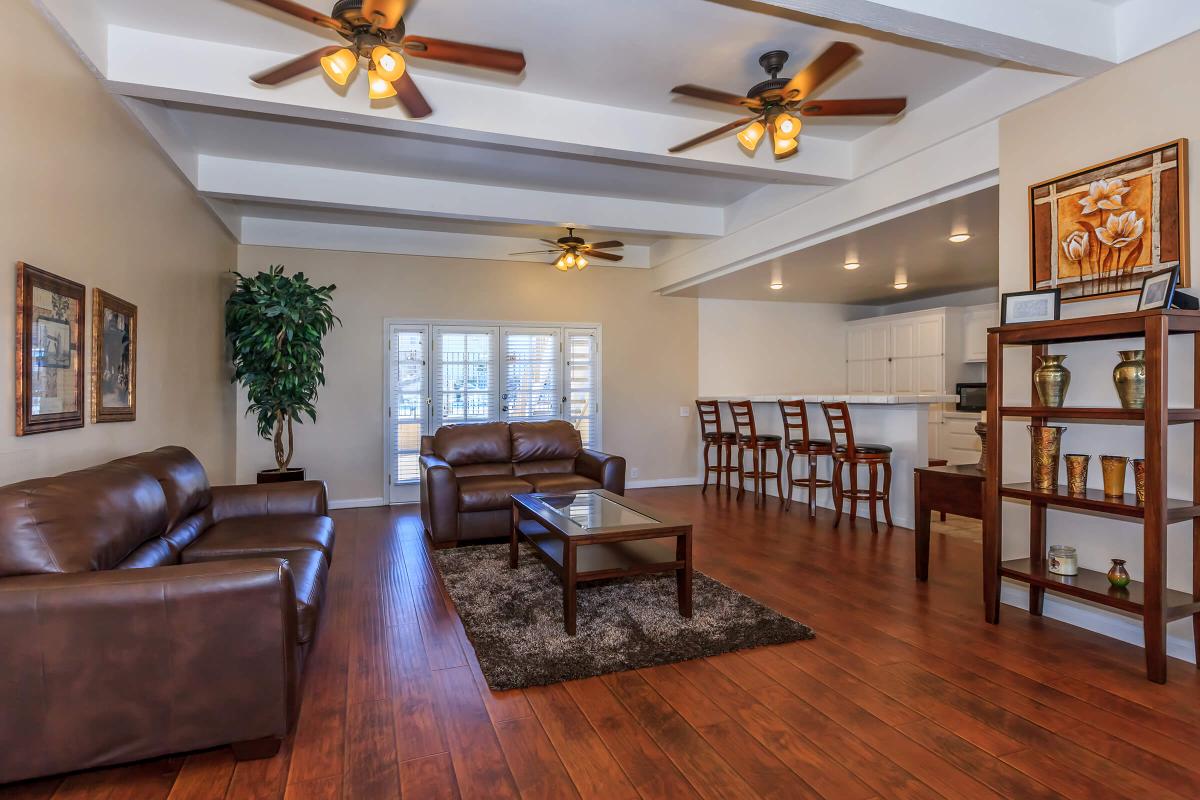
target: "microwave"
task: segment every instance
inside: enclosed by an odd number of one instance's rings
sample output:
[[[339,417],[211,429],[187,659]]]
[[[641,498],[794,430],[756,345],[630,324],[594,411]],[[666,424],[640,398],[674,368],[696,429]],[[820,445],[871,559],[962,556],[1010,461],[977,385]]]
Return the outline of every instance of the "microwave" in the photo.
[[[957,383],[955,392],[959,398],[956,407],[956,411],[963,412],[980,412],[986,410],[987,398],[987,383]]]

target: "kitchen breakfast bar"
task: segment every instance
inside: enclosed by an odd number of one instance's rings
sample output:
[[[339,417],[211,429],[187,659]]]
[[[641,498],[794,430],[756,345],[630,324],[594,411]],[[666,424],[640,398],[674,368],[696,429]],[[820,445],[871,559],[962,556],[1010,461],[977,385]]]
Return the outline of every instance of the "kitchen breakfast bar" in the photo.
[[[913,503],[913,469],[928,465],[931,407],[956,401],[955,395],[934,394],[816,394],[793,393],[773,395],[711,396],[698,398],[703,401],[719,401],[721,408],[723,430],[733,431],[732,421],[729,416],[728,401],[750,401],[753,405],[757,433],[783,435],[783,424],[778,401],[805,401],[812,438],[830,438],[825,418],[820,404],[824,402],[844,402],[849,405],[855,440],[860,444],[871,443],[887,445],[892,448],[891,459],[892,469],[891,502],[892,517],[897,526],[912,528],[915,517]],[[822,489],[817,491],[816,504],[826,508],[834,508],[830,489]],[[831,458],[819,459],[819,477],[829,478],[832,469]],[[796,488],[793,497],[804,500],[804,489]],[[775,482],[769,481],[767,489],[769,494],[776,495]],[[806,467],[797,458],[796,471],[799,476]],[[859,503],[859,515],[866,516],[865,504]],[[747,453],[747,470],[751,460]],[[787,459],[785,446],[784,467]]]

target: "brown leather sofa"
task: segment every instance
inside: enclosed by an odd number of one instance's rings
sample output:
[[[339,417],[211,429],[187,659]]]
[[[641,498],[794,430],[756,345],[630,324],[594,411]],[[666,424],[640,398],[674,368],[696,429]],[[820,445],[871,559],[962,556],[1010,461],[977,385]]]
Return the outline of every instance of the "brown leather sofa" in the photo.
[[[509,535],[512,494],[535,492],[568,492],[599,487],[623,495],[625,486],[625,459],[582,448],[578,431],[568,422],[559,420],[544,422],[485,423],[450,425],[438,429],[433,436],[422,437],[420,465],[421,512],[424,528],[436,546],[448,546],[461,542]]]
[[[237,758],[272,756],[295,720],[298,704],[300,667],[317,622],[334,541],[324,483],[313,481],[260,486],[210,486],[203,467],[186,448],[167,447],[79,471],[0,487],[0,769],[0,783],[232,743]]]

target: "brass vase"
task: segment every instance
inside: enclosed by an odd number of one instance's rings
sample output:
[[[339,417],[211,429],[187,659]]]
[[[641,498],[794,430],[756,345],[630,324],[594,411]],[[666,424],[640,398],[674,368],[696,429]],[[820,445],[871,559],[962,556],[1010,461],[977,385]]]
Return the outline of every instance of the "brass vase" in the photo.
[[[1124,493],[1126,474],[1128,467],[1129,459],[1123,456],[1107,455],[1101,455],[1101,460],[1105,495],[1112,498],[1118,498],[1123,497]]]
[[[1133,459],[1131,462],[1133,469],[1135,481],[1135,489],[1137,502],[1140,506],[1145,504],[1145,459]]]
[[[1064,458],[1066,465],[1068,492],[1073,495],[1086,495],[1088,472],[1088,467],[1090,456],[1085,454],[1066,454]]]
[[[1126,588],[1130,582],[1131,578],[1125,566],[1126,561],[1122,559],[1112,559],[1112,565],[1107,573],[1107,579],[1113,587],[1120,588]]]
[[[1042,364],[1034,371],[1034,381],[1042,406],[1058,408],[1063,406],[1066,393],[1070,383],[1071,375],[1070,371],[1062,365],[1067,355],[1046,355],[1039,357]]]
[[[1028,425],[1032,440],[1031,463],[1031,482],[1034,489],[1041,491],[1052,491],[1058,487],[1058,466],[1062,432],[1067,428],[1060,426],[1040,426]]]
[[[1144,408],[1146,385],[1145,350],[1118,351],[1122,361],[1114,368],[1113,379],[1122,407],[1126,409],[1140,409]]]

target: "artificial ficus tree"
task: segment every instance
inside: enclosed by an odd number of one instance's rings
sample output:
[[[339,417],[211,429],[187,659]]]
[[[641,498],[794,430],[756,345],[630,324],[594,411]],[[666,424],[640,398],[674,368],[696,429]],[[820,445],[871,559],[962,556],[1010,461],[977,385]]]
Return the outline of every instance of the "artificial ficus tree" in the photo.
[[[234,372],[233,381],[245,387],[249,404],[247,412],[256,416],[259,436],[272,442],[279,471],[286,471],[294,454],[293,424],[303,424],[302,414],[315,423],[318,387],[325,384],[322,338],[340,321],[331,311],[331,296],[336,286],[313,286],[302,272],[286,277],[283,265],[273,265],[266,271],[250,277],[236,272],[237,284],[226,303],[226,337],[230,345]]]

